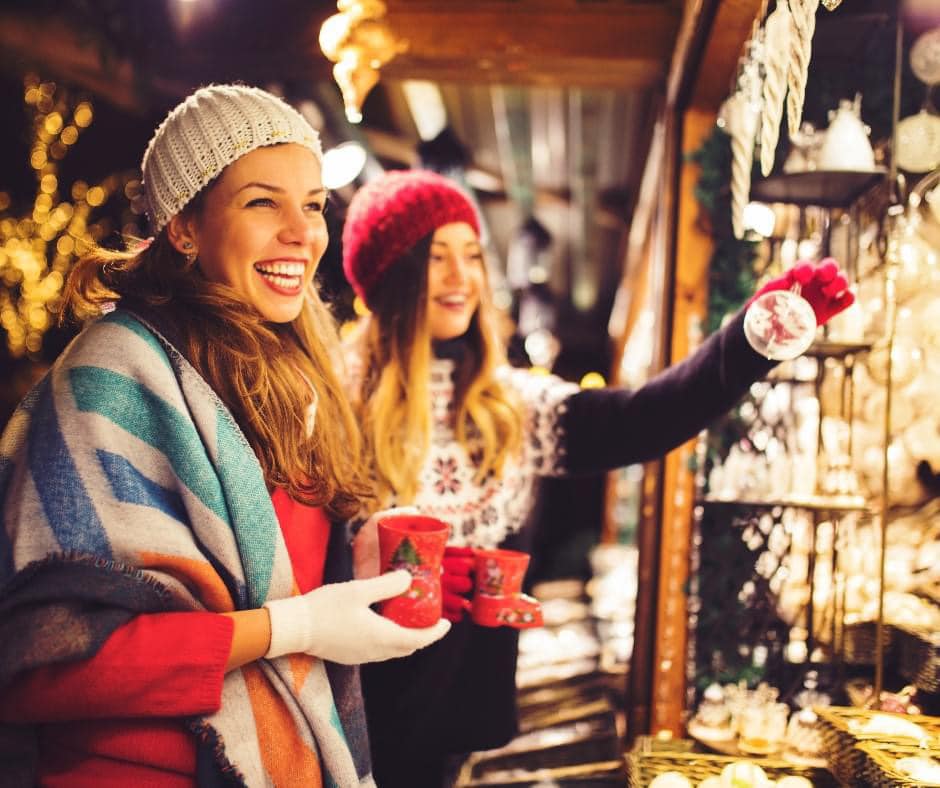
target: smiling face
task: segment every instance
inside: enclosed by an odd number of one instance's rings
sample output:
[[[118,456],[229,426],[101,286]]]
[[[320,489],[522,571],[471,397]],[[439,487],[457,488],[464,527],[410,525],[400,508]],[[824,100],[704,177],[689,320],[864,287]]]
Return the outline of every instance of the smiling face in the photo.
[[[469,224],[461,222],[442,226],[435,231],[431,242],[427,272],[427,285],[428,299],[427,318],[428,328],[432,338],[438,340],[453,339],[466,333],[477,310],[486,285],[483,254],[477,234]]]
[[[312,152],[298,144],[283,144],[253,150],[229,165],[206,194],[199,214],[188,218],[178,215],[171,219],[168,230],[172,244],[183,254],[196,252],[203,276],[210,281],[227,285],[237,291],[245,302],[271,322],[284,323],[295,319],[303,308],[305,290],[310,285],[328,241],[324,212],[326,193],[322,183],[320,162]]]

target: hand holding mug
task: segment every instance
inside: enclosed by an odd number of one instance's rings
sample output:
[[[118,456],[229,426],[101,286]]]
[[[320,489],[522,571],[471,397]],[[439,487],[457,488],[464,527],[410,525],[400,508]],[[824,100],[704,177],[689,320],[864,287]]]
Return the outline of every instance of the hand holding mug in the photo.
[[[382,572],[393,572],[400,569],[408,570],[412,578],[409,588],[403,593],[381,603],[380,608],[383,615],[406,627],[429,627],[442,618],[442,600],[441,571],[445,548],[450,529],[446,523],[431,517],[397,514],[381,518],[377,524],[380,566]]]

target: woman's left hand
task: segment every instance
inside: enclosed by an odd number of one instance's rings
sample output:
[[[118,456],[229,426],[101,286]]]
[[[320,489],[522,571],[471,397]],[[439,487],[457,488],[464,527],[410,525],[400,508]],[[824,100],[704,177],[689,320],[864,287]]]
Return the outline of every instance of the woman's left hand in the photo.
[[[851,305],[855,300],[855,295],[848,288],[848,280],[833,258],[827,258],[816,264],[806,261],[798,262],[784,274],[768,282],[755,293],[748,304],[762,294],[775,290],[789,290],[795,283],[800,285],[800,294],[812,307],[816,317],[817,325],[823,325],[831,318]]]
[[[384,518],[405,515],[418,515],[419,511],[416,507],[410,506],[392,508],[377,512],[370,516],[357,533],[352,542],[354,578],[359,579],[366,579],[380,575],[380,559],[377,523]]]

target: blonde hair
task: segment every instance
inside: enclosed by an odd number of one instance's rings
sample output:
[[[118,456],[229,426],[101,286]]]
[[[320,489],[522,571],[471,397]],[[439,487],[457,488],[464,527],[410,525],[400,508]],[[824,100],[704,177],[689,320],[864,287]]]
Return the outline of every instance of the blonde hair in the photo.
[[[348,518],[373,496],[361,462],[362,439],[334,366],[340,362],[335,322],[315,291],[310,293],[299,317],[289,324],[268,324],[257,311],[245,308],[244,300],[231,288],[205,280],[190,262],[173,248],[164,229],[149,247],[122,252],[98,248],[78,262],[68,278],[65,294],[66,310],[80,319],[101,313],[103,304],[120,300],[158,308],[179,332],[185,355],[231,411],[260,462],[268,487],[285,489],[291,497],[306,504],[325,507],[332,515]],[[306,436],[304,404],[312,399],[305,376],[316,388],[318,399],[316,425],[311,437]],[[198,210],[202,200],[196,200],[191,210]]]
[[[383,505],[393,496],[399,504],[412,501],[418,490],[418,475],[430,444],[430,393],[429,386],[432,344],[427,324],[427,269],[431,239],[429,235],[389,267],[377,292],[370,295],[371,313],[364,318],[355,341],[364,372],[352,397],[359,412],[367,450]],[[455,432],[458,442],[468,449],[471,441],[479,440],[483,451],[476,478],[480,482],[489,474],[501,475],[507,458],[521,447],[522,419],[520,409],[509,391],[496,379],[495,370],[506,361],[497,332],[495,311],[486,293],[481,294],[480,304],[466,335],[468,346],[455,371]]]

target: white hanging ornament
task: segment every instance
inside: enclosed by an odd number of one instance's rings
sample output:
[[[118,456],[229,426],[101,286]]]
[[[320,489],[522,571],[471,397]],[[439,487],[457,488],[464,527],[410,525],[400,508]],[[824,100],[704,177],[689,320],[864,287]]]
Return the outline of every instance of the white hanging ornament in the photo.
[[[762,112],[760,124],[761,135],[760,148],[761,173],[766,177],[773,169],[775,153],[779,136],[787,84],[787,75],[791,44],[792,18],[787,0],[780,0],[774,12],[768,17],[765,27],[765,76],[762,88]]]
[[[743,91],[738,91],[727,100],[723,112],[727,119],[727,126],[731,137],[732,161],[731,193],[732,225],[735,238],[744,238],[744,209],[749,199],[755,142],[759,115],[757,109],[746,97]]]
[[[790,60],[787,78],[789,91],[787,98],[788,124],[790,135],[797,133],[801,124],[809,65],[812,53],[812,39],[815,31],[816,15],[820,0],[791,0],[790,7],[793,24],[790,49]]]
[[[916,77],[927,85],[932,85],[940,83],[940,26],[924,33],[918,37],[911,47],[909,56],[911,68]]]
[[[921,173],[930,171],[940,166],[940,118],[924,109],[917,113],[905,118],[897,124],[897,144],[896,159],[898,166],[907,171]]]

